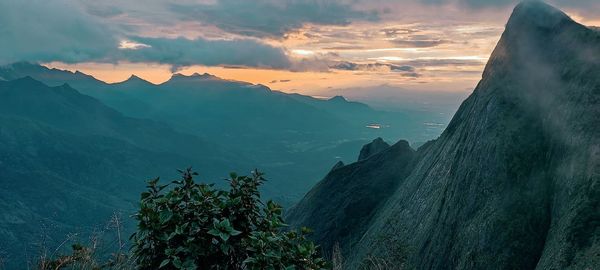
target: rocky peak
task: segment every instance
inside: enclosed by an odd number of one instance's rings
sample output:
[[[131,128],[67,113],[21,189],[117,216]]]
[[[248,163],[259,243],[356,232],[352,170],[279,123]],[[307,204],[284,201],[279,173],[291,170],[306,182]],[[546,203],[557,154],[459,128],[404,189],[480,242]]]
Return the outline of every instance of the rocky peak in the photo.
[[[190,76],[190,77],[194,78],[203,79],[220,79],[220,78],[214,75],[208,73],[198,74],[200,73],[195,73]]]
[[[138,81],[143,80],[142,78],[134,74],[133,74],[126,80],[131,81]]]
[[[372,142],[365,145],[362,148],[359,155],[358,160],[359,161],[366,159],[372,156],[385,150],[391,146],[382,139],[381,137],[374,139]]]
[[[171,76],[171,78],[166,82],[192,82],[196,81],[215,80],[221,80],[220,78],[211,74],[207,73],[201,74],[197,73],[193,73],[193,74],[188,76],[180,73],[176,73]]]
[[[516,6],[507,24],[507,28],[518,27],[529,24],[537,27],[548,28],[552,28],[565,21],[574,22],[565,13],[550,5],[541,1],[535,0],[528,0],[522,2]]]
[[[132,74],[128,79],[122,82],[122,83],[133,84],[151,84],[151,83],[140,77],[134,74]]]
[[[340,168],[345,166],[346,165],[342,162],[344,161],[338,161],[332,168],[330,171],[333,171]]]
[[[328,101],[335,102],[348,102],[346,98],[342,96],[338,96],[340,95],[336,96],[335,96],[329,99]]]
[[[516,6],[512,13],[500,40],[490,58],[483,74],[484,79],[493,74],[497,77],[516,72],[523,74],[527,73],[540,74],[540,67],[556,62],[566,61],[574,55],[586,49],[580,38],[587,36],[593,36],[588,33],[593,31],[572,20],[568,15],[552,6],[541,1],[530,0],[523,2]]]

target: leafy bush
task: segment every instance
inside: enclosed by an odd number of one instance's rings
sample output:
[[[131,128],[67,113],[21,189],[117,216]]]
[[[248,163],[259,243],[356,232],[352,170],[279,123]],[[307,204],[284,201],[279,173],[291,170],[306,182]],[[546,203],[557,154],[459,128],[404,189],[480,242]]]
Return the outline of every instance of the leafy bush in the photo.
[[[214,186],[195,182],[193,178],[196,174],[189,169],[182,172],[183,179],[159,186],[158,179],[150,181],[146,192],[142,193],[140,210],[135,217],[138,222],[138,231],[131,236],[133,255],[139,268],[144,269],[303,269],[324,269],[329,267],[327,262],[320,257],[317,246],[304,237],[310,232],[304,228],[299,232],[282,230],[285,226],[282,216],[282,208],[271,200],[264,204],[260,200],[259,186],[265,181],[261,173],[255,172],[250,176],[239,176],[232,174],[229,180],[230,191],[217,190]]]

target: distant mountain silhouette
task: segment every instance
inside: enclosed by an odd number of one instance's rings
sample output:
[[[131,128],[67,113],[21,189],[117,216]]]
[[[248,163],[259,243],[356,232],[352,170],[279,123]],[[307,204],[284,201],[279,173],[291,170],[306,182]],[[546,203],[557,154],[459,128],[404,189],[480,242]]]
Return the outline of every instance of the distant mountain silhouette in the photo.
[[[221,79],[211,74],[194,74],[190,76],[175,74],[167,81],[158,85],[151,84],[136,76],[119,83],[107,84],[83,73],[51,69],[30,63],[23,62],[0,67],[0,77],[11,80],[29,76],[52,86],[59,86],[66,83],[81,92],[96,98],[108,105],[129,116],[159,120],[183,129],[204,134],[213,130],[216,134],[231,133],[239,134],[239,130],[255,129],[252,133],[262,124],[278,123],[277,129],[270,130],[269,134],[288,137],[287,130],[293,130],[306,133],[334,134],[337,139],[340,134],[352,137],[370,138],[381,136],[393,139],[401,137],[414,141],[421,140],[427,133],[424,123],[413,120],[414,116],[403,113],[391,113],[374,110],[363,104],[355,102],[348,102],[344,97],[335,97],[329,100],[322,100],[297,94],[290,94],[274,91],[265,86]],[[228,125],[213,126],[215,116],[225,116],[233,122]],[[373,123],[382,124],[388,128],[377,131],[366,129],[365,126]],[[211,129],[207,130],[206,125],[211,125]]]
[[[156,85],[134,76],[120,83],[107,84],[83,73],[65,71],[23,62],[0,67],[0,77],[12,80],[28,76],[52,86],[61,86],[66,83],[81,93],[93,97],[126,116],[152,120],[170,127],[179,132],[193,135],[210,144],[214,143],[225,152],[234,152],[246,160],[252,160],[252,164],[268,172],[272,180],[266,186],[266,194],[281,194],[298,197],[311,186],[320,175],[329,170],[330,166],[340,160],[350,161],[363,144],[376,137],[382,137],[394,141],[400,138],[406,138],[413,141],[422,141],[432,136],[427,125],[415,115],[377,111],[364,104],[348,101],[341,97],[325,100],[297,94],[290,94],[274,91],[265,86],[236,81],[225,80],[209,74],[195,74],[190,76],[175,74],[166,82]],[[373,124],[382,125],[381,129],[372,129],[365,127]]]

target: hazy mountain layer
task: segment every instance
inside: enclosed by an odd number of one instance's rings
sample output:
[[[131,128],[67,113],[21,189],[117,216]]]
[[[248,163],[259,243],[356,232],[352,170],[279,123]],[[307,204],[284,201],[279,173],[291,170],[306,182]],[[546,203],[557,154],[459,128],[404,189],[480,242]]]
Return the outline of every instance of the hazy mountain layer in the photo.
[[[129,228],[131,221],[128,217],[134,210],[140,193],[143,189],[147,180],[161,176],[169,180],[176,176],[176,169],[195,164],[205,180],[216,181],[229,171],[249,163],[239,156],[234,159],[215,145],[206,143],[194,136],[179,133],[164,125],[152,121],[129,118],[88,96],[83,95],[66,85],[51,88],[29,77],[0,83],[0,207],[4,209],[0,219],[0,255],[11,266],[24,265],[26,256],[35,256],[42,251],[40,246],[45,241],[47,249],[53,249],[66,239],[68,233],[91,233],[94,227],[102,228],[115,212],[122,212],[125,219],[123,223]],[[128,234],[131,230],[122,232]]]
[[[287,94],[271,90],[264,86],[241,82],[224,80],[208,74],[197,74],[186,76],[177,74],[165,83],[155,85],[134,76],[121,83],[107,84],[82,73],[64,71],[26,63],[17,63],[0,68],[0,78],[13,79],[30,76],[52,86],[61,86],[66,83],[85,94],[92,96],[127,116],[153,120],[165,124],[182,133],[194,135],[210,145],[216,144],[219,150],[236,155],[226,159],[236,163],[240,160],[249,160],[248,166],[232,166],[244,171],[256,166],[266,172],[270,180],[265,187],[267,196],[279,196],[287,201],[296,200],[315,183],[317,179],[338,161],[351,161],[362,144],[375,137],[381,137],[395,141],[399,138],[407,138],[412,141],[423,141],[440,133],[431,131],[421,118],[409,114],[377,111],[361,103],[349,102],[341,97],[325,100],[294,94]],[[222,154],[188,149],[191,154],[221,158]],[[187,144],[189,140],[177,140],[173,143]],[[366,128],[372,124],[380,128]],[[132,138],[132,143],[141,143]]]

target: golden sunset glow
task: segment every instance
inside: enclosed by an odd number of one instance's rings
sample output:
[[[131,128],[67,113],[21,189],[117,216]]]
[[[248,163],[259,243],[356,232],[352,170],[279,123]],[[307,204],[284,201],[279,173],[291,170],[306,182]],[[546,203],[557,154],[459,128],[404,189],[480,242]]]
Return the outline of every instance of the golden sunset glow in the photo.
[[[83,61],[76,63],[61,61],[46,62],[45,66],[74,71],[78,70],[110,83],[124,81],[133,74],[158,85],[166,81],[174,74],[209,73],[222,78],[266,85],[275,90],[318,95],[333,89],[387,85],[413,89],[465,92],[471,90],[480,78],[485,64],[504,28],[504,24],[510,13],[510,6],[486,8],[470,13],[463,7],[452,5],[423,5],[409,2],[401,8],[392,2],[385,2],[386,12],[380,13],[377,20],[356,20],[341,24],[318,23],[318,19],[301,23],[282,33],[276,32],[277,28],[263,30],[259,24],[256,30],[241,28],[232,29],[191,20],[178,21],[165,26],[142,16],[144,9],[131,13],[126,12],[103,20],[134,28],[143,38],[125,38],[118,41],[116,54],[124,57],[108,63],[100,61]],[[574,18],[588,24],[599,24],[600,20],[579,8],[566,9]],[[248,52],[247,46],[256,46],[261,50],[281,50],[271,55],[258,55],[251,52],[246,57],[235,51],[220,53],[221,47]],[[161,42],[181,41],[187,44],[171,48]],[[373,7],[364,2],[355,7],[366,10]],[[212,42],[223,43],[214,49],[208,49]],[[238,58],[238,53],[241,60],[216,59],[232,56]],[[148,50],[157,50],[157,55],[149,54]],[[240,41],[248,44],[235,48]],[[196,54],[185,50],[201,50]],[[274,32],[253,32],[261,30]]]

